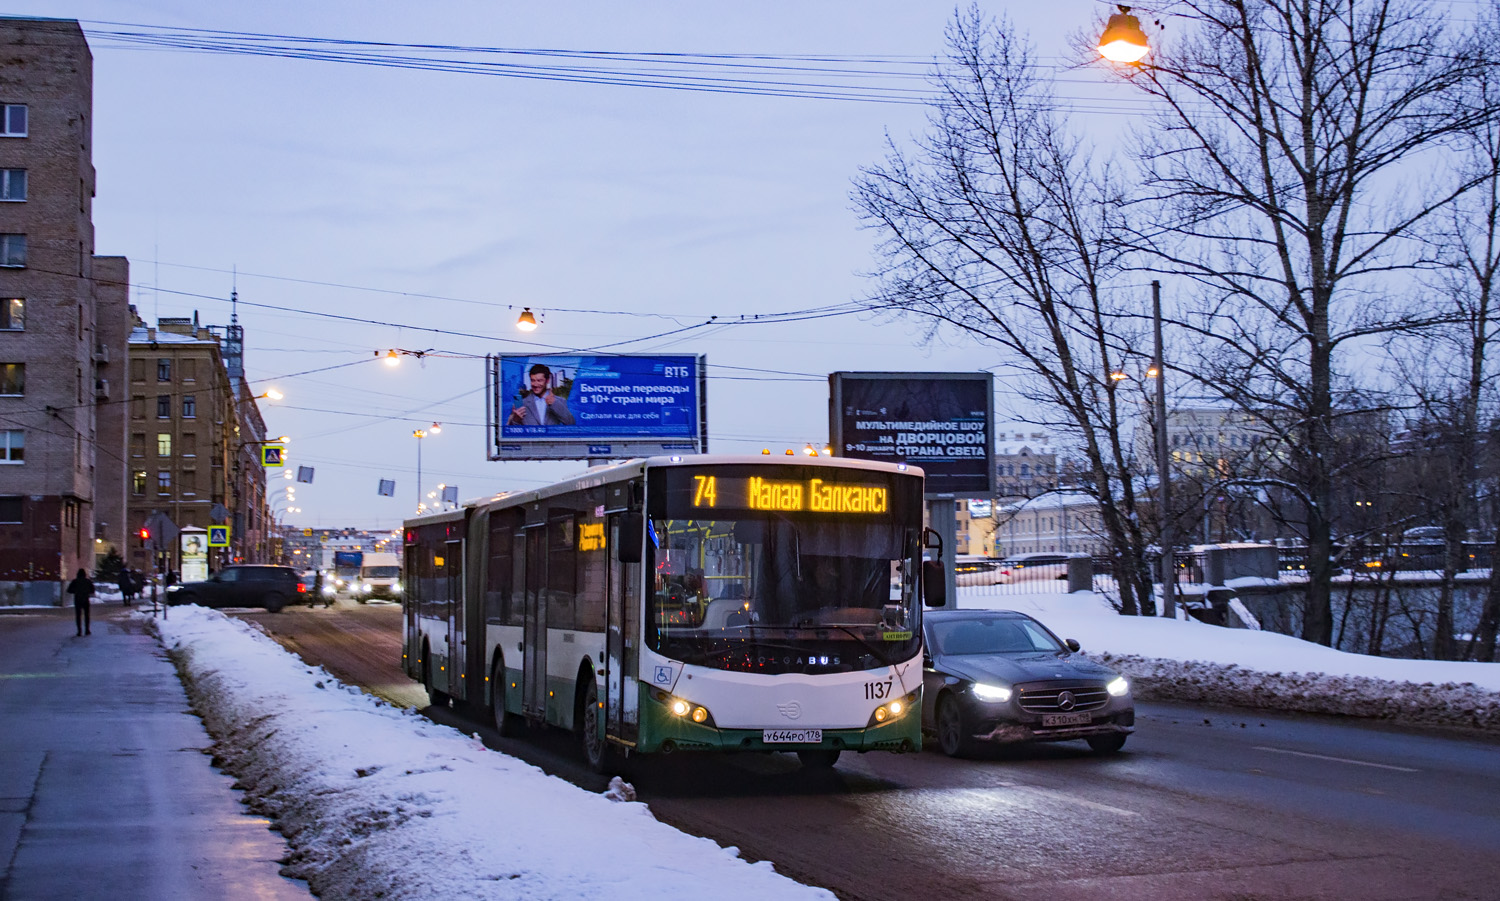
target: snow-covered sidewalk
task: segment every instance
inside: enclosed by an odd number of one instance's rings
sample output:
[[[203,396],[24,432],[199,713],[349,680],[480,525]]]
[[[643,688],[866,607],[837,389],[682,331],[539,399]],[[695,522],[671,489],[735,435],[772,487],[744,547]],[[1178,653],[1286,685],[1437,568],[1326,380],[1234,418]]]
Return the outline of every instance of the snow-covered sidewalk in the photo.
[[[218,763],[237,778],[254,810],[273,817],[294,850],[285,873],[306,880],[322,899],[655,899],[709,897],[720,899],[833,899],[832,893],[802,885],[776,873],[770,863],[746,863],[735,851],[659,823],[643,803],[619,802],[588,792],[507,755],[489,750],[480,741],[337,682],[322,669],[309,667],[250,625],[192,606],[173,608],[169,619],[152,620],[217,744]]]

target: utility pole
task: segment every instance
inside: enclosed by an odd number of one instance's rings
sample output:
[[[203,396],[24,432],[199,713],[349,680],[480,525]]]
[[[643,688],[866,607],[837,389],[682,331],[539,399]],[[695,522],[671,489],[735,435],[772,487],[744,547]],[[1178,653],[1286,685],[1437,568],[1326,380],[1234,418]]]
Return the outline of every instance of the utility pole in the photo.
[[[1155,411],[1156,417],[1156,442],[1158,473],[1158,494],[1160,510],[1161,578],[1163,589],[1163,616],[1176,619],[1175,563],[1173,549],[1174,539],[1171,519],[1169,454],[1167,428],[1167,418],[1160,281],[1152,280],[1152,293],[1154,337],[1154,367],[1156,375]]]

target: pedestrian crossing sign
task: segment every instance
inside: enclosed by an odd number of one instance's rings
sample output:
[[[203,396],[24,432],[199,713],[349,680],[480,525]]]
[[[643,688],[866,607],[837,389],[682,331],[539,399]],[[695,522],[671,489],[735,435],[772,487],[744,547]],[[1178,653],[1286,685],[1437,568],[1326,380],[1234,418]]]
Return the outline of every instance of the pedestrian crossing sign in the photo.
[[[208,547],[228,547],[230,543],[231,526],[227,525],[210,525],[208,528]]]
[[[262,462],[265,467],[279,467],[283,466],[284,447],[279,445],[266,445],[261,448],[262,456]]]

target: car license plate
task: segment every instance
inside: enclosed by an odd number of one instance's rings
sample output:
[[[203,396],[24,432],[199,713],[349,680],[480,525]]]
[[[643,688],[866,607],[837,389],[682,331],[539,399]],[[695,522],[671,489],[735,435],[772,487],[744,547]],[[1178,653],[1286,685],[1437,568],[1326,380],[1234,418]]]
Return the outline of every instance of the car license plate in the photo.
[[[763,734],[763,742],[768,744],[775,743],[822,743],[822,729],[799,729],[795,730],[777,729],[764,729]]]
[[[1043,714],[1042,721],[1042,726],[1059,726],[1086,725],[1091,723],[1091,715],[1087,713],[1073,713],[1071,714]]]

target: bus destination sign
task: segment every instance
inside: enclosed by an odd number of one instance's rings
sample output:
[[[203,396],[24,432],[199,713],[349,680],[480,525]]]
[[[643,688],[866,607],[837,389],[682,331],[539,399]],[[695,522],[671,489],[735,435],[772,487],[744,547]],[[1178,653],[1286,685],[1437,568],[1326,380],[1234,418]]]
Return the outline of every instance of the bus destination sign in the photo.
[[[826,481],[818,477],[802,480],[765,478],[757,476],[742,478],[700,474],[693,476],[695,484],[692,506],[695,510],[724,509],[778,512],[809,512],[831,514],[887,514],[890,509],[889,487],[882,485]]]

